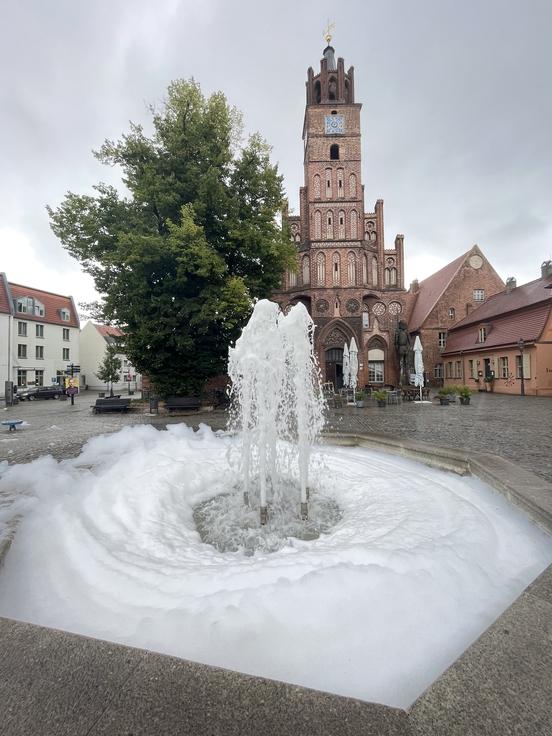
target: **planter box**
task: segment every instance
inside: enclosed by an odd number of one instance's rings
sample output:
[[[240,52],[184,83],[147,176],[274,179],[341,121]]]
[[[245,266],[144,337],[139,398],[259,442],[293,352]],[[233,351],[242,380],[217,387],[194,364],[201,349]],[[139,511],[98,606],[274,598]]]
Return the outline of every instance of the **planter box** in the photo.
[[[448,396],[440,396],[439,398],[441,406],[448,406],[450,402]]]

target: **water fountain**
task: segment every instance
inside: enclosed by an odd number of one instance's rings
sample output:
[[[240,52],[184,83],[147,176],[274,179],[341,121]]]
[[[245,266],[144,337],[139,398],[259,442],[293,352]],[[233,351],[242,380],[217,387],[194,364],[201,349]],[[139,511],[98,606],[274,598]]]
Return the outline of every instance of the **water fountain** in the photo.
[[[204,424],[195,432],[184,424],[168,426],[165,432],[143,424],[89,440],[79,457],[58,462],[47,456],[27,465],[0,466],[0,524],[18,514],[21,520],[0,575],[0,615],[167,653],[197,661],[404,708],[445,669],[552,560],[552,540],[482,482],[429,468],[416,462],[364,449],[309,445],[321,426],[320,403],[314,400],[318,381],[311,343],[312,324],[301,305],[282,316],[276,306],[262,301],[231,354],[230,369],[241,408],[235,406],[231,427],[240,433],[214,433]]]

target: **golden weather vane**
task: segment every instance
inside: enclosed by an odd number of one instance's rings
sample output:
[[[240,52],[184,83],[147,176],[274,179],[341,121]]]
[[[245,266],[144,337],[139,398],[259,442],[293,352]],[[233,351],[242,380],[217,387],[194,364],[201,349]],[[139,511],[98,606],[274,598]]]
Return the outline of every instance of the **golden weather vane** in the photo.
[[[332,39],[332,33],[335,27],[335,23],[330,21],[328,18],[327,26],[324,32],[324,36],[323,36],[327,43],[329,45]]]

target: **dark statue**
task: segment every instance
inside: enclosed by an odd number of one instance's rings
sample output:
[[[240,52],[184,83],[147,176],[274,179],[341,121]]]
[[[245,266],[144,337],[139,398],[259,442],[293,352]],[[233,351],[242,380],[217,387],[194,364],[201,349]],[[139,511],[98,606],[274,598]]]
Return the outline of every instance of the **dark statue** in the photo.
[[[409,383],[408,379],[412,348],[411,341],[406,322],[399,321],[395,335],[395,348],[398,356],[399,366],[399,385],[403,386]]]

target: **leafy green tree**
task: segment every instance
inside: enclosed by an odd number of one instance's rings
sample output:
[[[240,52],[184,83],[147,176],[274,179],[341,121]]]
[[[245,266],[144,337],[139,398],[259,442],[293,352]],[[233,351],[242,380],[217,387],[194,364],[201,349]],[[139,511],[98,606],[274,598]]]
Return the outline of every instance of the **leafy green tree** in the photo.
[[[122,364],[121,360],[116,356],[119,349],[115,343],[107,346],[103,362],[99,365],[98,372],[95,374],[97,378],[108,385],[110,390],[110,396],[113,396],[113,383],[118,381]]]
[[[139,372],[149,375],[161,394],[198,392],[206,379],[225,371],[228,346],[238,335],[257,298],[267,297],[278,286],[285,267],[295,268],[294,248],[286,231],[276,220],[283,203],[282,177],[270,162],[270,147],[256,134],[241,146],[241,117],[220,92],[205,98],[196,82],[182,80],[171,83],[162,111],[152,109],[153,133],[148,137],[140,125],[131,125],[129,132],[116,142],[107,140],[95,156],[106,165],[119,167],[127,193],[124,197],[112,185],[98,184],[93,195],[68,194],[57,209],[48,208],[52,229],[67,250],[93,278],[103,301],[96,305],[94,316],[121,327],[126,336],[124,349]]]

